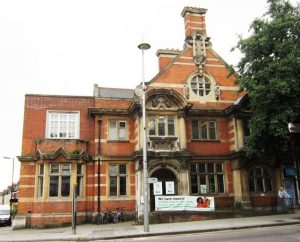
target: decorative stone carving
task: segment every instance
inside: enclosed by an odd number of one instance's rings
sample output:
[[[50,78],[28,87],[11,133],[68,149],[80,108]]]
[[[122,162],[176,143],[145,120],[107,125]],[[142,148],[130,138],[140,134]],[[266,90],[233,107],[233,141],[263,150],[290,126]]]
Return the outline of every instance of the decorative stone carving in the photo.
[[[186,99],[189,99],[189,89],[190,89],[188,84],[186,84],[188,83],[184,84],[184,95]]]
[[[162,109],[160,108],[164,109],[171,108],[172,106],[172,101],[170,97],[166,95],[159,95],[155,96],[152,100],[152,107],[158,109]]]
[[[149,139],[148,147],[148,151],[166,151],[173,152],[181,150],[179,148],[178,137],[171,136],[169,137],[150,136]]]
[[[197,33],[193,35],[193,53],[194,61],[197,66],[202,66],[205,64],[206,60],[206,45],[204,36],[201,33]]]
[[[216,85],[214,90],[215,94],[216,100],[220,100],[220,87],[217,85]]]

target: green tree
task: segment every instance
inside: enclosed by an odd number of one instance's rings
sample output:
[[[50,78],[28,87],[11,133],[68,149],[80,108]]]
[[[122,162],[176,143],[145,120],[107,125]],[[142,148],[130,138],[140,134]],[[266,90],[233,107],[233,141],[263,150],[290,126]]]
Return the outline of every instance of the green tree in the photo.
[[[250,27],[250,37],[246,38],[240,38],[236,48],[240,50],[243,56],[237,66],[237,71],[239,75],[238,80],[242,90],[244,90],[248,93],[250,105],[253,114],[249,122],[251,133],[248,141],[245,147],[245,153],[247,157],[254,158],[266,159],[271,162],[280,161],[283,157],[289,146],[289,140],[288,123],[294,119],[296,115],[300,113],[300,41],[299,37],[300,31],[300,6],[294,6],[289,1],[279,0],[268,0],[268,9],[264,16],[253,21]]]

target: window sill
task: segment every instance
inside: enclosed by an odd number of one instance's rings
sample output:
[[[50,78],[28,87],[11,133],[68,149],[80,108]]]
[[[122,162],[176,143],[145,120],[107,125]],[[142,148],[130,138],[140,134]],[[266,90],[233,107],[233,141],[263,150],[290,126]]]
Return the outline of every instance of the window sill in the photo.
[[[107,143],[111,143],[115,142],[122,143],[128,143],[131,141],[127,140],[107,140]]]
[[[75,142],[84,143],[88,143],[88,141],[87,140],[83,140],[78,138],[39,138],[35,139],[38,144],[39,144],[43,142],[51,141],[58,142]]]
[[[205,140],[195,139],[191,139],[191,142],[220,142],[220,140],[219,139],[215,140]]]
[[[130,198],[129,196],[125,195],[122,195],[118,196],[108,196],[108,198],[112,200],[116,200],[125,199],[126,200]]]

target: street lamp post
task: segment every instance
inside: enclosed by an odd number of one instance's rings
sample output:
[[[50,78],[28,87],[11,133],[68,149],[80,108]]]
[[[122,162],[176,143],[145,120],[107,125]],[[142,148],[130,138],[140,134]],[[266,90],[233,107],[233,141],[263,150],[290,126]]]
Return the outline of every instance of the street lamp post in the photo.
[[[142,102],[142,106],[143,126],[143,166],[144,180],[143,184],[144,192],[144,232],[149,232],[149,225],[148,204],[148,177],[147,158],[147,147],[146,126],[146,112],[145,103],[146,105],[145,97],[146,91],[145,82],[144,61],[144,51],[150,49],[150,45],[146,43],[141,43],[138,47],[142,52]]]
[[[14,156],[13,158],[9,157],[3,157],[4,159],[8,159],[12,160],[13,164],[12,165],[12,177],[11,190],[10,205],[10,212],[12,215],[12,202],[13,196],[12,198],[13,194],[13,185],[14,171]]]

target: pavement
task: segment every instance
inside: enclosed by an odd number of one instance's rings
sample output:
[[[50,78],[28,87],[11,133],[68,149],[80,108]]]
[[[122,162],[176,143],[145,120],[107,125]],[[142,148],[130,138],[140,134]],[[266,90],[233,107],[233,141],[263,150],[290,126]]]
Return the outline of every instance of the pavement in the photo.
[[[159,224],[149,224],[149,232],[144,232],[144,225],[137,225],[132,222],[122,222],[114,224],[99,225],[91,224],[76,225],[76,234],[73,234],[72,227],[55,228],[47,229],[32,229],[14,230],[10,227],[0,227],[0,241],[12,241],[16,242],[21,241],[81,241],[104,240],[111,240],[125,238],[130,238],[165,235],[183,234],[207,232],[242,229],[264,227],[300,224],[300,210],[296,210],[292,213],[274,215],[221,219],[196,221]]]

